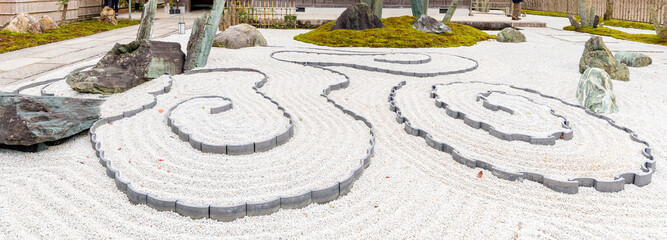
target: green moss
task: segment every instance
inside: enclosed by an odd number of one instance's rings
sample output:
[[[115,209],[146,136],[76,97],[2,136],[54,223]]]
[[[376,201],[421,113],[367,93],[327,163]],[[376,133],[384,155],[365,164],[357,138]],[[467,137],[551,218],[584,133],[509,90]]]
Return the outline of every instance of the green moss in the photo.
[[[655,27],[651,24],[635,22],[619,20],[612,19],[603,21],[604,25],[610,26],[639,29],[648,30],[655,30]],[[527,14],[536,15],[556,17],[563,17],[567,18],[568,14],[552,12],[537,11],[531,10],[521,10],[522,12]],[[579,15],[575,15],[575,18],[580,21]]]
[[[596,28],[588,27],[583,27],[577,32],[583,32],[597,35],[608,36],[618,39],[639,42],[667,46],[667,40],[662,39],[660,36],[653,34],[632,34],[621,31],[603,27]],[[578,31],[572,26],[568,26],[562,29],[572,31]]]
[[[27,33],[23,34],[19,33],[14,33],[7,31],[0,31],[0,53],[3,53],[36,46],[85,36],[116,29],[139,24],[140,20],[131,20],[119,19],[117,25],[110,25],[94,20],[87,20],[69,24],[60,25],[59,29],[48,30],[44,33],[40,34]]]
[[[381,19],[386,28],[362,30],[337,30],[331,31],[334,21],[325,24],[316,29],[306,33],[295,36],[294,39],[300,41],[323,46],[340,47],[362,47],[385,48],[413,48],[446,47],[471,46],[481,41],[495,38],[495,37],[477,29],[469,26],[452,23],[444,23],[453,29],[453,34],[442,34],[424,33],[412,27],[412,22],[417,18],[410,16]]]
[[[526,14],[537,15],[545,16],[558,17],[563,17],[567,18],[568,16],[568,14],[563,13],[551,12],[539,11],[523,9],[522,8],[521,12]],[[574,16],[578,19],[580,18],[578,16]]]
[[[650,30],[655,30],[655,27],[651,24],[635,22],[626,21],[618,20],[610,19],[612,20],[605,20],[603,25],[610,26],[639,29]]]

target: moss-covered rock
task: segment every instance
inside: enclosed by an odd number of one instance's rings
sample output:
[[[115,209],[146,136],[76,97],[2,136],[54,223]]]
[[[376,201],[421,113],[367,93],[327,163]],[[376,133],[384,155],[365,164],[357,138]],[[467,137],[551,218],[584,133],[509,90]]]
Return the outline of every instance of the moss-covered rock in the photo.
[[[597,68],[588,68],[581,77],[579,82],[576,96],[581,105],[597,113],[606,114],[618,112],[618,106],[616,105],[612,82],[610,77],[604,70]]]
[[[417,18],[410,16],[402,16],[382,19],[385,28],[363,30],[359,31],[355,30],[330,30],[334,23],[333,21],[307,33],[301,34],[294,37],[295,40],[323,46],[340,47],[362,47],[385,48],[417,48],[440,47],[449,47],[470,46],[474,45],[478,42],[496,38],[495,36],[487,34],[479,29],[464,25],[452,23],[444,23],[452,29],[453,33],[449,34],[433,34],[422,32],[414,28],[412,24]]]
[[[604,70],[610,75],[612,79],[624,81],[629,81],[629,70],[627,66],[621,63],[615,58],[599,36],[593,36],[586,42],[584,51],[580,60],[579,67],[581,73],[583,73],[589,68],[599,68]]]
[[[614,56],[617,60],[624,64],[625,64],[630,67],[644,67],[649,65],[652,64],[652,59],[648,56],[644,54],[640,53],[632,52],[626,52],[620,51],[622,52],[617,52]]]
[[[499,42],[518,43],[522,42],[526,42],[526,38],[525,35],[518,30],[514,28],[508,27],[499,32],[497,36],[497,41]]]
[[[373,12],[367,4],[363,3],[359,3],[350,7],[343,12],[338,18],[334,24],[331,28],[331,30],[345,29],[350,30],[362,30],[378,28],[383,28],[384,26],[382,22]]]

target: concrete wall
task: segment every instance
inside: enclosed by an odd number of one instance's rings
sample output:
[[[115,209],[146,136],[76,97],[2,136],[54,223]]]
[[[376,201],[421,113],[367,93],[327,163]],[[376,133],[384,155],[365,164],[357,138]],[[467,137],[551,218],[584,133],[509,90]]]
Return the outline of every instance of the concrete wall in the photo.
[[[58,9],[57,0],[0,0],[0,26],[3,26],[10,21],[11,18],[18,13],[23,12],[28,12],[32,16],[38,19],[45,15],[47,15],[59,23],[61,20],[61,13]],[[82,18],[89,18],[98,15],[102,8],[102,0],[70,0],[67,11],[66,20],[69,21],[76,20]]]

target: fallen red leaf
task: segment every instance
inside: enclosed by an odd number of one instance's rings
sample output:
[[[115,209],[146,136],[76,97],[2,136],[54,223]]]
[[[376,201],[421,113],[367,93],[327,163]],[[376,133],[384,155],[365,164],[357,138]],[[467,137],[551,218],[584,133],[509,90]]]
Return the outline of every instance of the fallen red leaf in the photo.
[[[160,162],[165,160],[161,159],[158,159],[159,162],[160,160]]]
[[[483,174],[483,172],[481,171],[477,174],[477,178],[482,178]]]
[[[163,113],[164,111],[164,109],[159,109],[158,111],[159,113]]]
[[[390,176],[386,176],[387,179],[391,177]]]
[[[112,125],[113,125],[113,122],[110,122],[107,124]]]

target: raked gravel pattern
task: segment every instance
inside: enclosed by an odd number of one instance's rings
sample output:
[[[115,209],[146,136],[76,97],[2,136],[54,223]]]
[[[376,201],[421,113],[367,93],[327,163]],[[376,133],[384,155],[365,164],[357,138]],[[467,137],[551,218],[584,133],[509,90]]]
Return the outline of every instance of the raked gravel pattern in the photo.
[[[479,61],[479,69],[469,73],[429,78],[417,78],[375,73],[342,67],[332,68],[351,76],[351,85],[347,88],[332,92],[330,96],[342,105],[367,117],[376,129],[376,150],[370,166],[347,195],[327,204],[314,204],[298,210],[282,210],[267,216],[242,218],[232,222],[220,222],[208,219],[193,220],[173,212],[159,212],[145,205],[132,205],[105,174],[97,160],[86,136],[79,136],[43,152],[30,154],[0,149],[0,239],[53,238],[82,239],[129,238],[217,239],[226,237],[252,239],[324,239],[387,239],[603,239],[636,238],[659,239],[667,235],[667,181],[663,168],[658,167],[650,185],[642,187],[627,185],[623,192],[603,193],[584,187],[575,195],[559,193],[532,182],[516,182],[500,180],[484,170],[482,178],[476,178],[479,171],[454,162],[449,154],[437,151],[425,145],[423,139],[407,135],[389,108],[387,97],[392,86],[407,80],[406,92],[414,88],[416,100],[426,104],[415,104],[414,109],[434,105],[428,94],[431,85],[456,81],[484,80],[529,88],[576,103],[576,83],[579,79],[578,62],[584,45],[555,39],[544,34],[562,34],[554,29],[528,29],[523,32],[530,42],[518,44],[505,44],[489,41],[470,47],[442,49],[393,49],[394,52],[434,52],[471,57]],[[290,104],[285,108],[302,120],[297,122],[295,136],[288,144],[302,140],[299,145],[314,145],[324,136],[346,136],[333,146],[355,145],[369,137],[354,135],[366,132],[350,130],[367,128],[342,114],[318,95],[325,86],[342,80],[338,75],[314,68],[279,62],[270,58],[270,53],[281,48],[253,48],[230,50],[213,48],[209,67],[253,67],[271,75],[271,81],[262,89],[278,102]],[[658,165],[665,164],[667,144],[667,113],[666,83],[661,76],[667,75],[667,66],[660,63],[643,68],[630,68],[632,81],[613,83],[620,112],[608,115],[621,125],[631,128],[651,144]],[[169,137],[167,130],[152,132],[152,128],[164,126],[163,122],[118,126],[129,130],[143,125],[145,135],[118,143],[123,144],[140,139],[149,142],[147,157],[167,154],[175,156],[194,149]],[[305,31],[260,30],[273,46],[314,47],[292,40],[294,35]],[[612,132],[592,121],[583,136],[599,132],[609,136]],[[497,146],[498,153],[512,153],[514,147],[528,143],[512,142]],[[148,91],[131,90],[117,98],[144,95]],[[188,34],[172,36],[162,40],[186,42]],[[615,150],[604,147],[598,155],[614,156]],[[321,132],[305,129],[320,129],[322,124],[338,128]],[[191,159],[211,158],[192,151]],[[115,112],[113,105],[104,104],[103,112]],[[624,47],[630,49],[640,45],[621,41]],[[3,86],[1,91],[12,91],[15,86]],[[317,172],[330,171],[324,166],[317,166]],[[247,165],[242,171],[248,172],[257,165]],[[232,75],[242,81],[250,76]],[[595,145],[605,145],[602,137]],[[287,150],[285,145],[273,150]],[[336,139],[322,143],[331,145]],[[370,60],[358,60],[370,65]],[[432,106],[431,111],[442,111]]]
[[[223,140],[244,142],[271,137],[273,132],[284,132],[287,124],[285,118],[275,105],[253,91],[252,86],[263,77],[257,73],[235,72],[224,73],[216,72],[191,75],[175,75],[171,92],[157,96],[158,103],[154,108],[140,113],[133,117],[112,122],[97,129],[97,140],[101,142],[106,158],[112,161],[112,166],[121,173],[123,179],[132,183],[136,190],[149,193],[161,199],[177,199],[181,202],[192,205],[216,205],[227,206],[250,202],[265,202],[280,196],[289,196],[328,186],[345,177],[359,165],[359,160],[365,155],[370,137],[367,127],[342,113],[330,113],[331,117],[324,121],[316,116],[317,111],[293,111],[301,120],[295,130],[295,136],[286,143],[270,151],[248,155],[234,156],[202,153],[179,139],[166,124],[166,111],[161,113],[159,109],[167,109],[182,100],[201,95],[219,95],[234,99],[234,109],[246,109],[247,113],[240,113],[225,127],[233,127],[234,123],[241,124],[232,131],[248,131],[247,135],[232,132]],[[187,126],[196,136],[227,135],[223,132],[208,134],[213,127],[202,122]],[[332,121],[345,122],[345,128],[334,125]],[[321,101],[320,109],[328,109],[326,101]],[[287,107],[297,103],[286,101],[282,104]],[[313,133],[318,135],[317,139],[310,139]],[[203,115],[190,115],[191,119]],[[290,88],[293,93],[299,92],[294,88]],[[270,80],[265,86],[271,86]]]

